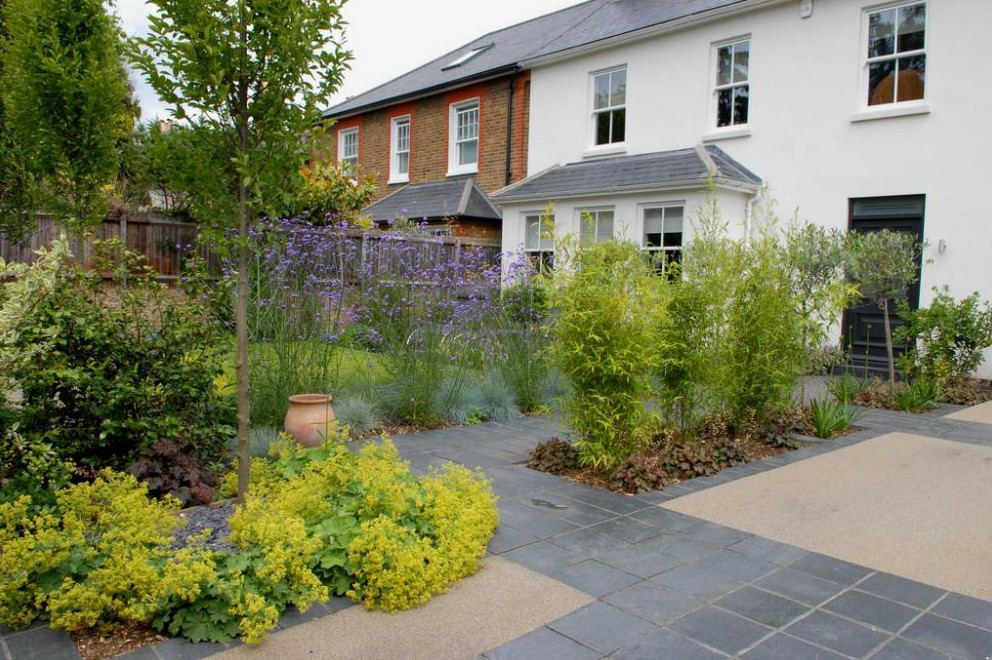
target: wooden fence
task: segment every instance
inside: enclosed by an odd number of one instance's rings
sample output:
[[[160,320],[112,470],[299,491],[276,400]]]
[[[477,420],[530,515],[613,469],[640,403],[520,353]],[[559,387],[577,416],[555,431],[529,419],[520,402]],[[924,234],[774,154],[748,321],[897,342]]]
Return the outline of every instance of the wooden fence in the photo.
[[[195,250],[203,257],[212,258],[204,249],[195,247],[199,229],[195,224],[178,220],[161,214],[149,213],[126,213],[117,218],[108,218],[91,230],[91,234],[84,239],[70,239],[71,252],[78,263],[89,265],[93,254],[93,241],[119,238],[127,249],[147,257],[150,267],[164,280],[175,280],[181,275],[184,260]],[[42,247],[49,247],[64,231],[51,217],[39,215],[36,229],[25,240],[14,242],[4,237],[0,238],[0,257],[9,262],[33,263],[37,256],[34,252]]]
[[[343,259],[341,265],[349,274],[368,273],[370,268],[377,273],[396,269],[414,251],[420,265],[431,264],[459,263],[465,250],[472,249],[474,263],[498,264],[500,256],[500,240],[467,236],[435,236],[411,234],[398,239],[396,233],[377,231],[345,230],[333,232],[321,231],[322,240],[332,240],[340,245],[333,251],[336,259]],[[122,214],[119,218],[109,218],[93,229],[90,236],[82,240],[70,239],[70,248],[77,262],[90,265],[94,241],[118,237],[129,250],[145,256],[161,280],[175,280],[180,277],[185,260],[193,253],[208,260],[208,267],[211,272],[220,273],[220,260],[211,250],[197,245],[199,226],[161,214],[142,212]],[[35,250],[49,245],[63,232],[51,217],[39,216],[36,230],[22,242],[12,242],[0,236],[0,257],[9,262],[32,263],[36,258]]]

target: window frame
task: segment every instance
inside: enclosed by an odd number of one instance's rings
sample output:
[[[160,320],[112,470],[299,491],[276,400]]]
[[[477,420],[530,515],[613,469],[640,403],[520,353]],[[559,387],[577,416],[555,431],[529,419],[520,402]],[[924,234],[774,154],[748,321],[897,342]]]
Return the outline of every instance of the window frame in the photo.
[[[627,120],[628,96],[627,85],[629,81],[629,71],[626,63],[591,72],[589,76],[589,104],[590,112],[589,116],[588,143],[591,149],[598,150],[620,149],[626,146],[627,140]],[[624,92],[624,102],[620,105],[609,105],[604,108],[596,109],[596,79],[602,76],[610,76],[618,72],[625,73]],[[613,122],[612,113],[622,109],[624,113],[624,139],[620,140],[597,143],[598,115],[606,113],[611,113],[610,138],[613,134]]]
[[[479,172],[479,161],[481,154],[481,127],[482,119],[481,108],[482,104],[479,96],[454,103],[449,104],[449,147],[447,176],[452,176],[466,174],[473,174]],[[474,108],[477,113],[476,132],[474,139],[476,143],[476,162],[467,164],[458,164],[459,145],[472,141],[470,140],[458,140],[458,118],[460,113],[470,110]]]
[[[554,268],[555,244],[554,214],[549,215],[545,210],[534,209],[520,212],[524,222],[524,232],[523,251],[525,256],[537,272],[551,272]],[[528,236],[531,223],[535,218],[538,225],[537,239],[538,243],[536,247],[528,247]]]
[[[685,200],[669,200],[671,201],[655,202],[639,205],[639,246],[641,250],[653,256],[654,253],[680,253],[677,262],[681,264],[686,242],[685,237],[687,224],[686,211],[687,205]],[[665,232],[666,212],[662,213],[661,238],[661,246],[648,246],[645,239],[646,229],[646,213],[650,210],[676,208],[681,209],[682,230],[679,232],[682,236],[680,244],[676,247],[665,247],[664,242],[664,234],[676,232]],[[657,264],[660,274],[667,274],[669,259],[666,257]]]
[[[923,106],[927,105],[927,83],[923,84],[923,93],[922,98],[898,101],[898,63],[899,59],[922,56],[924,60],[924,77],[929,63],[929,40],[931,13],[929,0],[899,0],[865,7],[862,11],[862,36],[859,44],[861,67],[861,78],[859,106],[862,111],[874,112],[884,112],[888,110]],[[893,54],[870,57],[870,35],[871,15],[895,9],[897,13],[900,8],[922,5],[925,9],[923,48],[902,52],[898,52],[898,19],[895,26],[896,31]],[[892,101],[881,103],[871,104],[871,64],[884,61],[896,62],[895,77]]]
[[[578,217],[579,229],[579,242],[581,247],[586,247],[617,238],[617,229],[616,206],[593,206],[589,207],[576,208],[576,213]],[[600,222],[599,214],[607,212],[611,214],[612,226],[609,239],[600,240],[599,222]],[[590,241],[586,240],[587,232],[584,231],[585,218],[586,214],[595,214],[595,223],[593,227],[592,235],[594,240]]]
[[[751,86],[751,56],[753,52],[753,38],[751,34],[744,34],[712,43],[711,84],[710,123],[713,132],[730,132],[750,129],[751,124],[750,90]],[[739,87],[747,88],[747,121],[740,123],[733,123],[734,115],[733,92],[731,92],[731,123],[721,126],[719,122],[719,102],[720,92],[726,90],[732,90]],[[734,82],[733,77],[733,70],[737,52],[736,45],[748,42],[748,68],[747,79],[742,82]],[[729,83],[719,84],[720,63],[719,54],[721,49],[729,46],[734,46],[731,63],[731,79]]]
[[[339,165],[344,165],[350,175],[354,175],[358,164],[359,154],[359,126],[341,129],[337,132],[337,157]],[[354,154],[350,156],[345,156],[346,139],[354,135]]]
[[[410,163],[412,132],[412,119],[410,114],[392,117],[390,124],[390,169],[389,184],[409,182]],[[406,150],[399,150],[399,127],[406,125]],[[399,158],[402,153],[406,153],[406,172],[399,172]]]

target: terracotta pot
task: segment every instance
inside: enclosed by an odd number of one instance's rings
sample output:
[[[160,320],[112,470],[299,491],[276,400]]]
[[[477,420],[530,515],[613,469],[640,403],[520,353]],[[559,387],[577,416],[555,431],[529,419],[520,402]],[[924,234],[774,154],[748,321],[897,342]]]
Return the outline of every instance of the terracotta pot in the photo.
[[[319,447],[336,425],[336,419],[331,404],[332,396],[324,394],[300,394],[288,397],[290,403],[284,422],[285,431],[302,445],[308,447]]]

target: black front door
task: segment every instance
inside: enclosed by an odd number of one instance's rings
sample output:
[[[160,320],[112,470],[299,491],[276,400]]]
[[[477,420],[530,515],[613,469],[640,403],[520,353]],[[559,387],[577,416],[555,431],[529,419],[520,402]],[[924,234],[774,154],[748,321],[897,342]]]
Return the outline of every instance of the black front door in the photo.
[[[884,229],[912,234],[922,241],[925,200],[924,195],[850,199],[849,207],[849,230],[859,232],[870,232]],[[883,313],[880,307],[874,303],[862,300],[846,310],[843,321],[843,344],[850,352],[853,367],[876,372],[886,372],[888,367]],[[917,281],[905,290],[905,297],[912,309],[917,309],[920,298],[920,274],[921,262],[917,261]],[[894,312],[895,308],[894,302],[889,302],[890,320],[894,329],[900,322]],[[901,347],[896,345],[895,349],[897,357]]]

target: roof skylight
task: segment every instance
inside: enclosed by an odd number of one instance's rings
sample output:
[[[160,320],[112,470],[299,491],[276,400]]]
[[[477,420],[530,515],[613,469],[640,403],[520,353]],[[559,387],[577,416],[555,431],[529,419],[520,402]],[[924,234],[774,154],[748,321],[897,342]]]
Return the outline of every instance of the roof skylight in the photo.
[[[493,47],[494,43],[489,43],[472,49],[463,54],[448,64],[442,67],[441,71],[443,71],[458,67],[466,63],[485,51]]]

